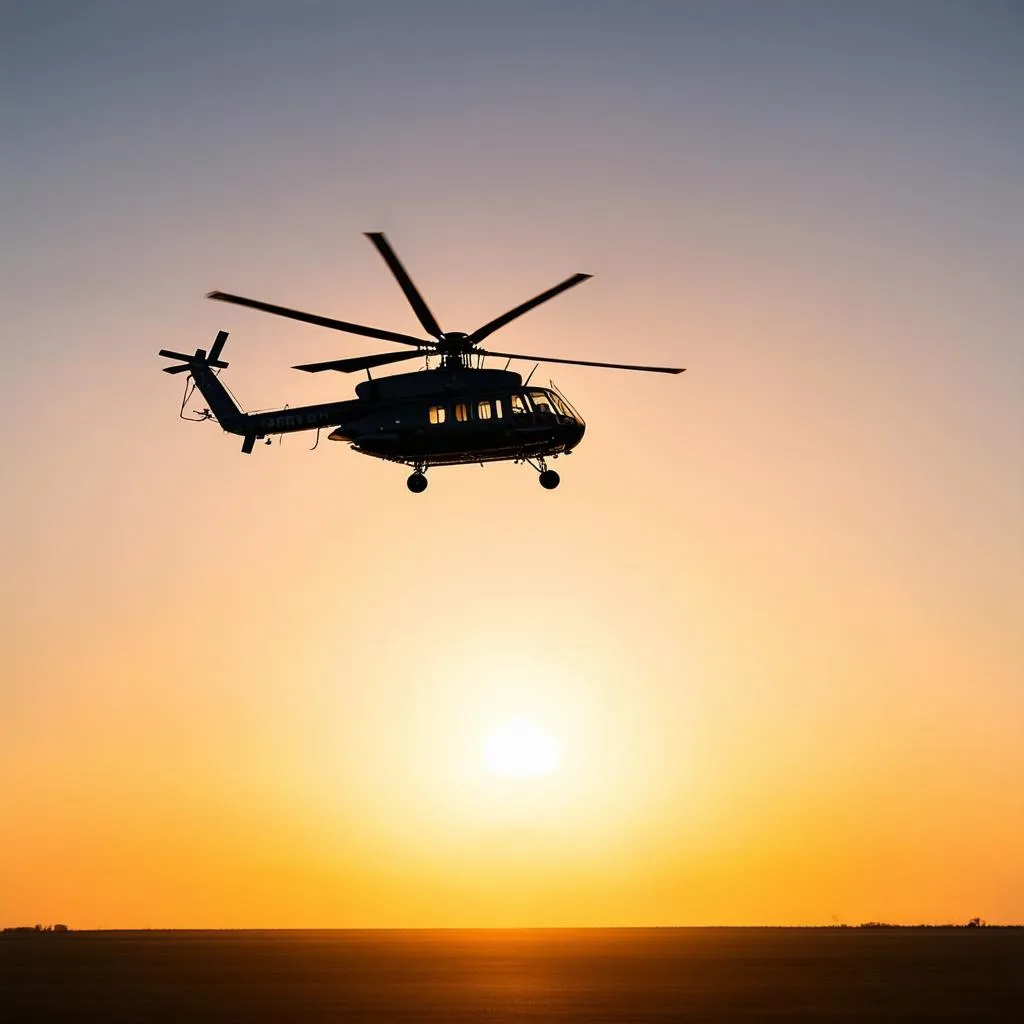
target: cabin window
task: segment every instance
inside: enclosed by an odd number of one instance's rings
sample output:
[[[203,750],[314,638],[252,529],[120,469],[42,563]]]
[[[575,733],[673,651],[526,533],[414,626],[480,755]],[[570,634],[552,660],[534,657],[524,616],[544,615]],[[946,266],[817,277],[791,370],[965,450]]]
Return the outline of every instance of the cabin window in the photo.
[[[444,423],[446,419],[446,408],[440,405],[430,407],[429,412],[429,420],[430,424],[435,425]]]
[[[488,420],[492,418],[492,408],[490,400],[480,400],[477,405],[477,420]]]
[[[503,410],[502,403],[501,399],[495,399],[493,403],[494,405],[494,414],[495,418],[499,419],[503,418]]]
[[[461,423],[469,421],[469,409],[468,404],[464,402],[460,402],[455,404],[454,408],[456,421]]]
[[[524,397],[516,392],[511,395],[511,410],[513,417],[528,416],[529,412]]]

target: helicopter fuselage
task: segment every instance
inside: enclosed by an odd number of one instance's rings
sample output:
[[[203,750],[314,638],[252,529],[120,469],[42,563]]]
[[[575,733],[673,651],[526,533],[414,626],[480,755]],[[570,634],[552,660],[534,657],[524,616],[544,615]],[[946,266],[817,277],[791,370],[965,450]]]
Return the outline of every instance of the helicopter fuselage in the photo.
[[[461,369],[402,374],[357,385],[358,402],[329,435],[331,440],[348,442],[356,452],[384,459],[423,466],[524,459],[567,454],[580,443],[586,427],[581,417],[556,389],[523,385],[520,374],[508,371]]]
[[[330,429],[329,440],[344,441],[361,454],[418,467],[510,460],[519,461],[568,454],[580,443],[586,429],[583,419],[556,388],[524,385],[520,375],[512,371],[468,368],[428,370],[363,381],[356,386],[356,399],[244,414],[231,404],[218,379],[204,366],[195,366],[192,375],[225,430],[245,437],[244,451],[251,451],[255,440],[286,433]]]

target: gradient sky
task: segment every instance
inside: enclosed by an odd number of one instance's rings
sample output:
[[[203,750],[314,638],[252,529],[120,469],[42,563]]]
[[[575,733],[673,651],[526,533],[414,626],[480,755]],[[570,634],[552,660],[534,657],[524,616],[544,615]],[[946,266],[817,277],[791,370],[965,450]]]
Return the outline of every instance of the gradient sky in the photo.
[[[15,3],[0,5],[0,331],[8,444],[1,464],[4,567],[0,604],[0,924],[66,921],[74,927],[763,924],[1024,919],[1024,290],[1024,12],[1016,2],[343,3]],[[435,469],[426,495],[408,494],[403,470],[300,435],[242,457],[237,438],[177,420],[181,380],[160,373],[159,348],[193,349],[229,329],[227,380],[247,410],[349,396],[353,377],[293,373],[290,364],[388,347],[204,300],[213,287],[407,332],[416,322],[363,231],[385,230],[444,326],[467,331],[578,270],[595,278],[503,330],[500,347],[567,357],[686,365],[682,378],[543,366],[587,417],[588,435],[549,494],[524,467]],[[563,769],[542,779],[506,781],[486,773],[479,746],[492,726],[526,714],[561,744]]]

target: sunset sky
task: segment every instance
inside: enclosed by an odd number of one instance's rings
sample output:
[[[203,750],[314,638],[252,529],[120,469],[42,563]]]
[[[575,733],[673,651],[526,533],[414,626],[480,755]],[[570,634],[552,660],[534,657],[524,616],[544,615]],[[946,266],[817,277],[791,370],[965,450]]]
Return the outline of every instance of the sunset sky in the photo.
[[[2,463],[0,631],[0,925],[63,921],[74,927],[278,927],[701,924],[1024,921],[1024,8],[1013,0],[622,2],[56,2],[0,5],[0,336],[7,443]],[[226,380],[247,410],[348,398],[358,376],[295,373],[292,363],[388,350],[389,346],[205,300],[214,288],[408,333],[416,320],[364,231],[385,231],[445,328],[469,331],[578,270],[595,277],[502,330],[499,348],[573,358],[687,366],[681,377],[541,365],[587,418],[587,436],[547,493],[526,466],[436,468],[425,495],[409,494],[404,470],[302,434],[242,456],[237,437],[177,419],[182,379],[162,374],[158,348],[194,350],[228,329]],[[558,751],[555,771],[519,777],[492,772],[494,731],[524,720]]]

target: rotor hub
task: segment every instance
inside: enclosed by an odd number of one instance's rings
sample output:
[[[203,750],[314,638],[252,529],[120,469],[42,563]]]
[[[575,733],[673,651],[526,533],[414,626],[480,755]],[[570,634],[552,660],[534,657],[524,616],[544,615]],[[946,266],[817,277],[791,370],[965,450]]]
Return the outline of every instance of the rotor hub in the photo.
[[[444,354],[452,354],[461,353],[469,351],[472,347],[467,334],[463,332],[447,332],[440,335],[438,339],[438,350]]]

